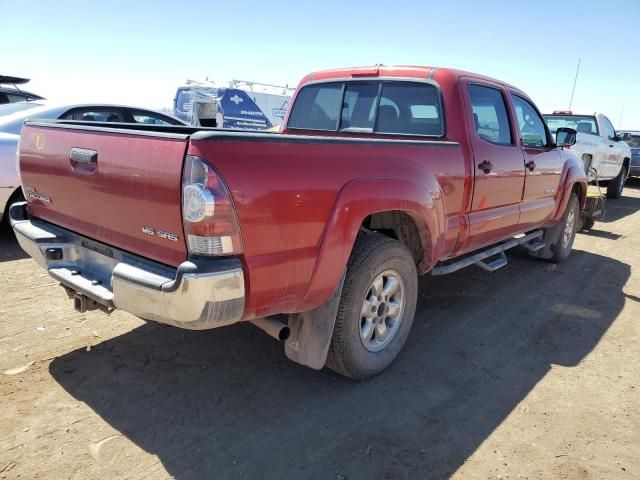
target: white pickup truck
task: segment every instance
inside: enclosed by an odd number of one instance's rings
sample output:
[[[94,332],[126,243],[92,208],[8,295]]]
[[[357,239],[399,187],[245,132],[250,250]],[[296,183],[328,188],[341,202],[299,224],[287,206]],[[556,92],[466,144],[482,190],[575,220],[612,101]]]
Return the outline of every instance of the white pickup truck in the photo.
[[[543,115],[553,135],[559,127],[567,127],[575,129],[577,133],[576,145],[571,146],[570,150],[583,161],[587,175],[590,181],[595,181],[595,176],[591,169],[595,169],[599,181],[607,185],[607,198],[620,198],[629,171],[631,156],[631,149],[616,132],[610,120],[604,115],[600,113],[586,114],[575,114],[571,111],[554,111],[553,114],[547,114]]]

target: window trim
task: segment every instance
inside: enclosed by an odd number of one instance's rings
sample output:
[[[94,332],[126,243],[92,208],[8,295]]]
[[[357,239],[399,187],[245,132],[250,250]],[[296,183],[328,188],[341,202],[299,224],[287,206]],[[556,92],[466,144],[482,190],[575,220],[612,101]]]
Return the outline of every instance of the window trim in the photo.
[[[298,91],[292,105],[292,107],[301,91],[307,87],[321,84],[342,83],[342,93],[340,102],[340,106],[336,129],[332,130],[303,128],[289,126],[289,121],[290,117],[287,118],[286,130],[305,132],[330,132],[340,135],[350,136],[364,134],[388,137],[403,137],[431,139],[442,139],[446,138],[447,132],[447,127],[445,105],[441,88],[439,84],[433,80],[424,78],[408,77],[379,76],[355,77],[341,77],[312,81],[305,83]],[[442,131],[441,135],[436,135],[405,133],[398,133],[376,132],[375,128],[377,121],[378,109],[381,96],[382,87],[384,83],[403,83],[426,84],[434,87],[441,117]],[[358,131],[339,130],[342,114],[342,107],[347,83],[378,83],[379,87],[376,103],[375,115],[373,121],[374,128],[370,129],[358,129]]]
[[[520,145],[523,149],[526,148],[542,149],[547,150],[550,148],[555,148],[555,143],[554,138],[551,134],[548,126],[544,117],[540,112],[534,102],[522,94],[511,91],[510,92],[512,99],[513,106],[515,114],[515,102],[513,101],[513,97],[516,97],[525,102],[536,112],[542,121],[542,124],[545,131],[546,139],[546,143],[541,146],[525,145],[523,144],[519,126],[518,127],[518,135],[520,139]]]
[[[509,106],[509,102],[505,94],[507,94],[502,87],[497,85],[473,81],[468,81],[466,84],[467,94],[469,98],[469,106],[473,116],[473,105],[471,99],[471,93],[468,87],[477,86],[494,90],[500,94],[504,104],[510,136],[510,143],[493,142],[481,137],[477,131],[474,124],[472,129],[477,139],[495,146],[508,147],[512,147],[517,146],[513,128],[514,126],[510,107]]]

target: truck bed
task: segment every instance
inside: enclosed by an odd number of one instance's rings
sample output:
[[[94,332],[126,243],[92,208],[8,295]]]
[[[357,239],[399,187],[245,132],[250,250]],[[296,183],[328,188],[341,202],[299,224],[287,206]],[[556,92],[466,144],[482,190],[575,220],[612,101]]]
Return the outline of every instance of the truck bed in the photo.
[[[465,180],[468,168],[459,144],[451,141],[313,136],[239,132],[187,127],[169,127],[68,122],[28,122],[24,128],[21,158],[23,184],[52,199],[49,205],[36,197],[28,198],[29,214],[100,242],[175,267],[188,258],[182,229],[180,188],[185,153],[203,158],[220,172],[231,192],[239,221],[243,245],[243,259],[249,279],[250,301],[246,312],[253,317],[296,310],[322,300],[326,290],[333,287],[342,267],[316,271],[322,240],[332,227],[331,245],[343,247],[347,240],[347,225],[333,225],[330,221],[340,198],[358,203],[358,195],[372,209],[386,210],[392,198],[381,199],[379,208],[371,200],[372,189],[385,188],[388,195],[396,195],[399,207],[407,205],[407,188],[411,188],[426,200],[431,195],[426,188],[440,190],[446,215],[452,218],[448,229],[438,225],[429,241],[439,249],[453,250],[458,234],[456,217],[465,211],[470,185]],[[79,172],[69,161],[69,150],[75,147],[98,151],[97,171]],[[144,233],[144,226],[176,234],[179,239],[174,242]],[[313,297],[305,297],[313,276],[327,286]],[[44,143],[44,154],[37,150]],[[272,278],[283,279],[275,285]],[[438,172],[436,181],[430,172]],[[434,257],[443,253],[433,250]]]

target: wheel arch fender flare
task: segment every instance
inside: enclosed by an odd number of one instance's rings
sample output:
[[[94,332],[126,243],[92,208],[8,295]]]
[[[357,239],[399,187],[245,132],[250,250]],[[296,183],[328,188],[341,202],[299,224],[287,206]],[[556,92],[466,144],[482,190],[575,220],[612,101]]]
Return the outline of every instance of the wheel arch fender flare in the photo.
[[[317,261],[306,293],[299,307],[299,311],[308,311],[323,305],[333,293],[344,272],[355,241],[363,221],[371,214],[389,211],[401,211],[411,216],[417,226],[424,251],[423,261],[418,265],[418,271],[422,273],[427,271],[433,266],[444,243],[445,223],[445,214],[442,189],[434,176],[425,172],[421,178],[410,179],[395,177],[370,177],[353,180],[344,185],[340,191],[328,220],[318,248]]]
[[[561,186],[561,190],[557,207],[553,217],[553,223],[557,223],[562,217],[568,204],[570,197],[576,186],[579,186],[579,205],[582,210],[585,205],[588,184],[583,165],[576,158],[575,161],[568,161],[564,172],[562,176]]]

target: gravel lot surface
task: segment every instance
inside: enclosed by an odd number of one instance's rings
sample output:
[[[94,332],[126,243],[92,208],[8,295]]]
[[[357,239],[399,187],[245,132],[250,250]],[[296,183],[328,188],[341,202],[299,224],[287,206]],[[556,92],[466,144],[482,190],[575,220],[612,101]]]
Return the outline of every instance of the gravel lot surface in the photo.
[[[77,314],[61,288],[21,251],[5,227],[0,234],[0,478],[43,479],[239,479],[355,479],[498,478],[640,479],[640,234],[640,179],[631,179],[621,200],[608,201],[607,218],[587,234],[579,234],[570,259],[557,267],[512,250],[508,266],[491,274],[474,267],[446,277],[422,277],[417,317],[401,358],[389,371],[367,383],[355,383],[326,370],[315,372],[286,361],[281,345],[251,325],[244,324],[206,332],[190,332],[144,322],[124,312]]]

